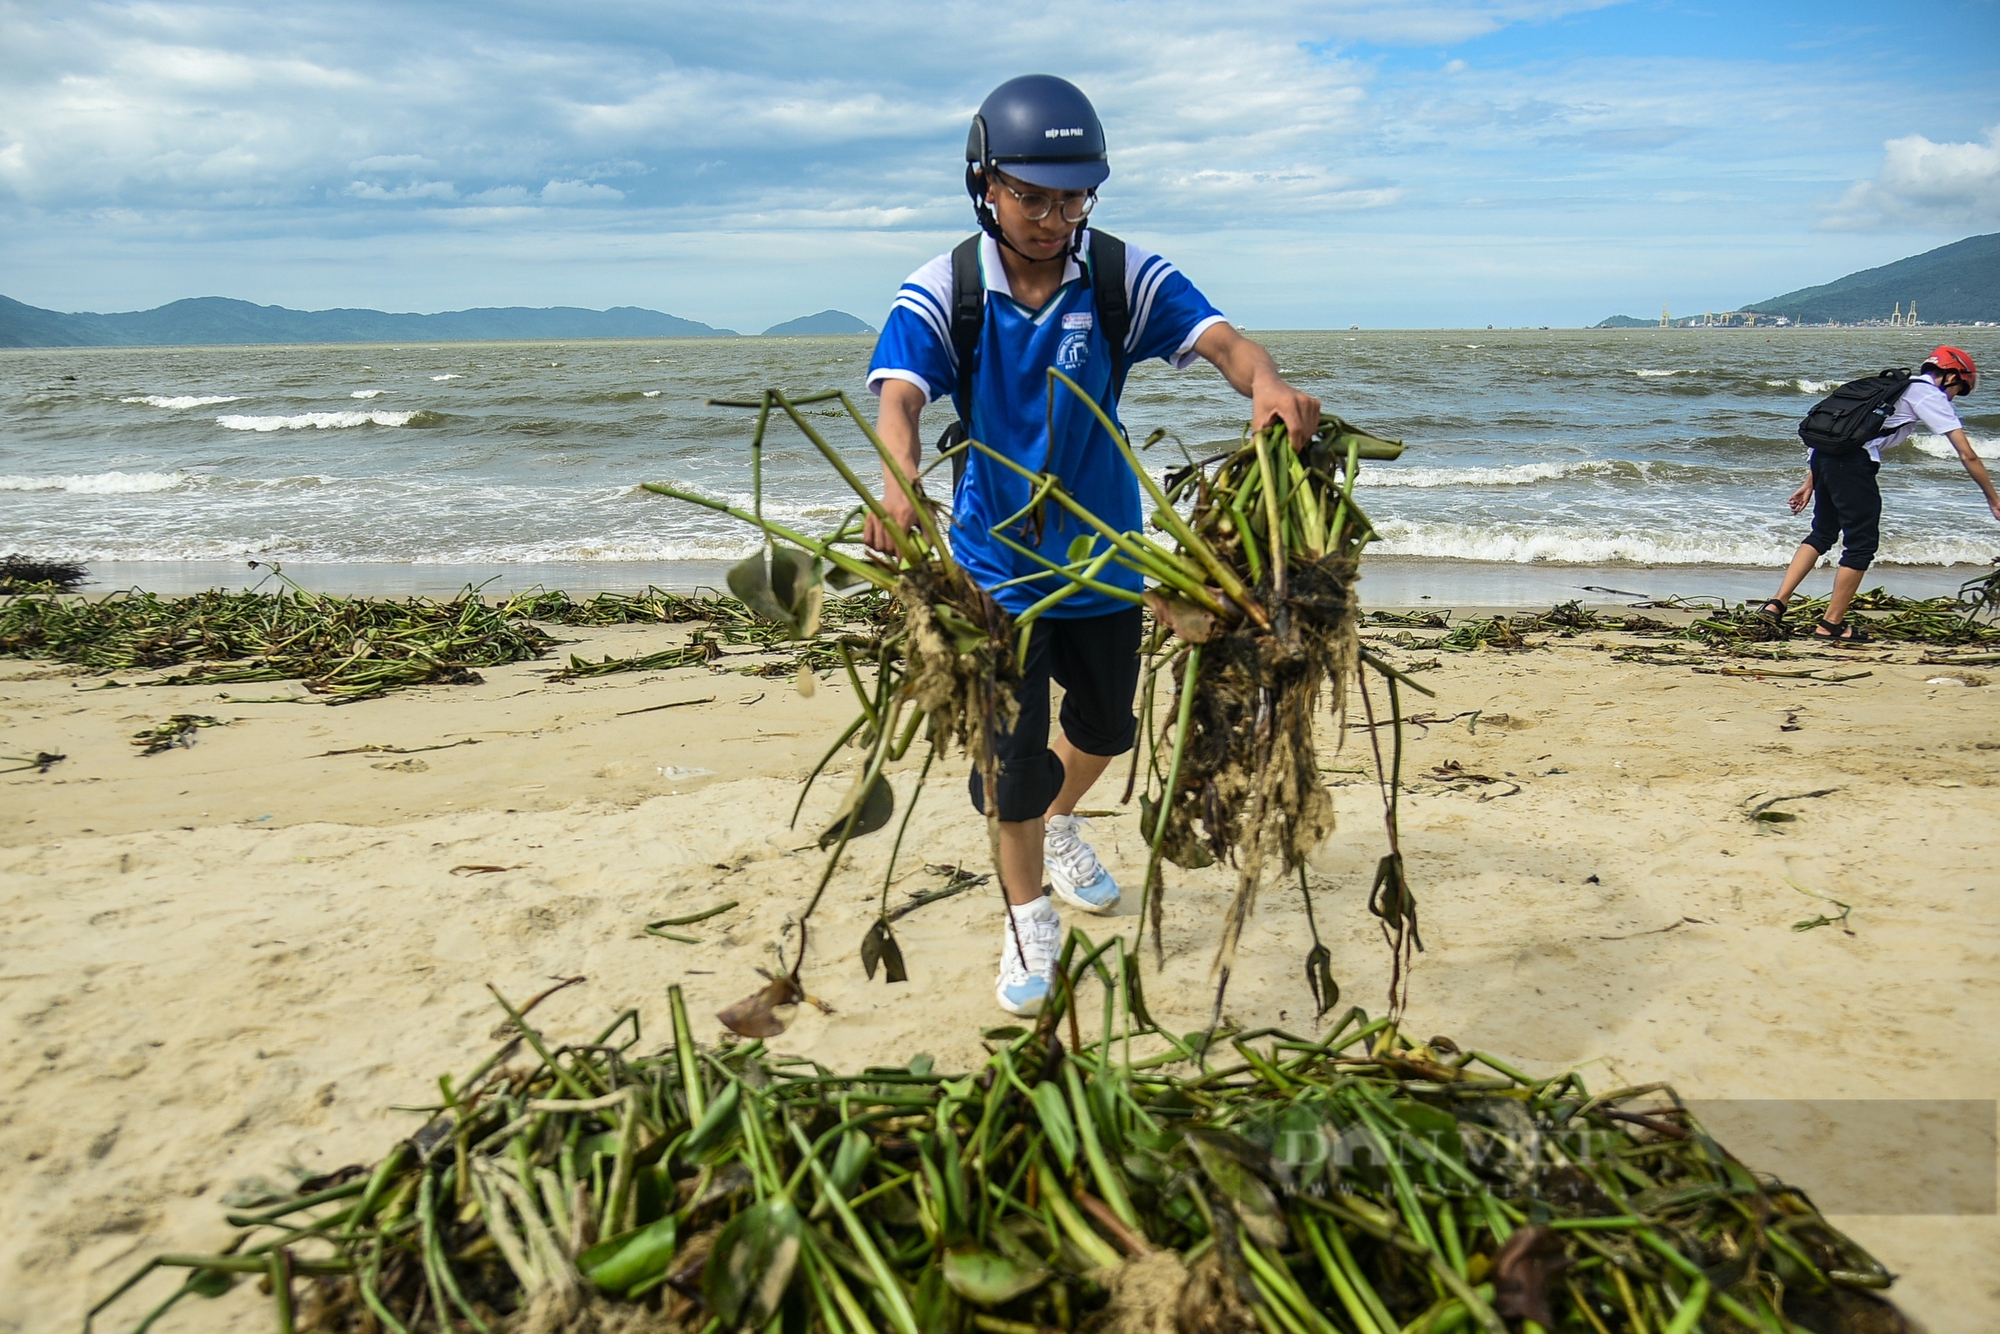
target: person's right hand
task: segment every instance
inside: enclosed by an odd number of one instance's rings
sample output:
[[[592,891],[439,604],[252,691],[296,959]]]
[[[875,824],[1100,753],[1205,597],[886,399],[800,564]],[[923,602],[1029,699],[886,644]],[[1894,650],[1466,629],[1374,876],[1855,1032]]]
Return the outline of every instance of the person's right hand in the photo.
[[[872,550],[891,557],[898,555],[896,533],[906,533],[918,525],[915,508],[899,486],[886,485],[882,504],[896,528],[893,533],[872,510],[865,519],[864,542]]]
[[[1788,501],[1791,513],[1800,514],[1811,501],[1813,494],[1813,484],[1809,481],[1800,486],[1791,496]]]

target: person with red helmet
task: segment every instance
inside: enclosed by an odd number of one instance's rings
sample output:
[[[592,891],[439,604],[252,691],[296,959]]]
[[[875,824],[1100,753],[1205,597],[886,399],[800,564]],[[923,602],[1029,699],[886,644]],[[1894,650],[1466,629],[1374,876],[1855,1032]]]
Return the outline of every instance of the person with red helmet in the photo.
[[[1844,545],[1827,610],[1812,632],[1815,638],[1843,644],[1868,643],[1869,636],[1845,616],[1878,547],[1881,498],[1877,480],[1883,452],[1903,443],[1921,427],[1950,441],[1967,472],[1983,492],[1993,516],[2000,520],[2000,494],[1967,436],[1952,400],[1973,393],[1979,373],[1972,357],[1960,348],[1947,345],[1935,348],[1882,421],[1882,431],[1861,449],[1842,452],[1808,449],[1808,476],[1788,501],[1794,515],[1813,504],[1813,529],[1796,551],[1777,594],[1759,608],[1766,618],[1781,622],[1793,594],[1838,536]]]

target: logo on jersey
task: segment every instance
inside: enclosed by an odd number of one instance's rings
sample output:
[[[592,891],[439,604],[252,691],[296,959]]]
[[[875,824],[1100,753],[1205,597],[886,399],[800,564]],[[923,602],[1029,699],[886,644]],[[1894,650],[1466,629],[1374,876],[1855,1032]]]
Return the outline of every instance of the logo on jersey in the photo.
[[[1089,351],[1089,330],[1085,328],[1073,328],[1062,337],[1055,358],[1055,367],[1067,373],[1075,373],[1087,359]],[[1065,317],[1065,325],[1073,317]]]
[[[1087,330],[1094,326],[1094,316],[1090,311],[1063,314],[1062,319],[1062,327],[1066,330],[1082,329]]]

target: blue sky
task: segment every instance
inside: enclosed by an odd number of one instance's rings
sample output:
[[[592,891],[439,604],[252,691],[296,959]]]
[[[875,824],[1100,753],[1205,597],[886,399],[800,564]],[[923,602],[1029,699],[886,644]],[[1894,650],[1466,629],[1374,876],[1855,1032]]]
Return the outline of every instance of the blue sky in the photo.
[[[2000,7],[1991,0],[1936,0],[1902,23],[1877,3],[1716,3],[1712,0],[1169,0],[1069,0],[996,6],[944,0],[528,3],[0,3],[0,294],[58,309],[133,309],[210,293],[292,306],[434,310],[500,304],[640,305],[747,331],[831,305],[878,320],[902,275],[970,229],[960,179],[965,120],[993,83],[1031,69],[1065,74],[1092,94],[1107,124],[1114,168],[1098,216],[1106,227],[1169,255],[1238,321],[1257,327],[1582,324],[1613,314],[1724,309],[2000,226]]]

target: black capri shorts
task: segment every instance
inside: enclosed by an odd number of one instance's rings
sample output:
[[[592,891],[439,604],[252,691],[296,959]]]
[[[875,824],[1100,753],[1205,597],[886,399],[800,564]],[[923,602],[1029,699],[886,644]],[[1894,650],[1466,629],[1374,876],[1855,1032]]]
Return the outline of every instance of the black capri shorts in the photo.
[[[1840,566],[1858,570],[1868,569],[1878,549],[1882,503],[1877,477],[1881,466],[1863,450],[1832,454],[1816,450],[1810,462],[1815,488],[1812,530],[1803,541],[1821,553],[1829,551],[1837,538],[1844,539]]]
[[[1049,745],[1050,679],[1066,691],[1060,712],[1062,732],[1077,749],[1091,755],[1115,756],[1132,748],[1137,733],[1133,705],[1140,669],[1139,650],[1143,628],[1141,609],[1135,606],[1107,615],[1069,619],[1040,618],[1035,622],[1018,695],[1019,715],[1014,728],[999,741],[999,818],[1007,823],[1040,819],[1061,790],[1066,769]],[[984,814],[983,776],[976,765],[968,781],[973,806]]]

